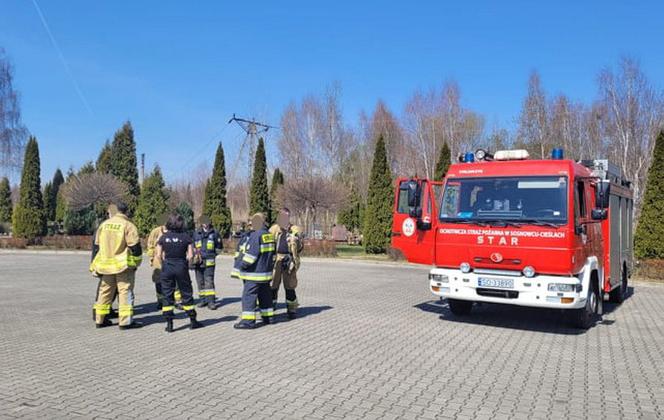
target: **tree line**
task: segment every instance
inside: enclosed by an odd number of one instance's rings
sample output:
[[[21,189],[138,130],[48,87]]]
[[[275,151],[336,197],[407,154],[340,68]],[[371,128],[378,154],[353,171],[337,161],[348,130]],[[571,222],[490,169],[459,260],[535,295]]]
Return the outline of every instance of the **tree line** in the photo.
[[[270,217],[277,207],[287,206],[308,235],[337,223],[363,235],[366,252],[384,252],[389,244],[394,179],[398,176],[415,176],[442,179],[450,163],[461,153],[481,147],[491,150],[513,147],[526,148],[534,158],[547,158],[554,147],[563,147],[567,157],[576,159],[607,158],[618,165],[633,184],[637,220],[645,201],[651,209],[652,195],[646,196],[647,170],[652,166],[656,135],[662,130],[664,121],[664,99],[661,91],[654,88],[635,60],[626,58],[598,73],[596,97],[589,103],[576,102],[564,94],[548,95],[537,71],[530,75],[515,130],[488,126],[482,115],[463,105],[460,86],[452,80],[439,87],[414,92],[398,114],[379,99],[371,113],[362,113],[354,124],[346,123],[341,104],[341,87],[334,83],[322,93],[293,101],[283,110],[276,139],[278,155],[267,157],[263,139],[259,140],[250,182],[228,183],[223,146],[218,144],[213,169],[195,168],[187,179],[166,184],[158,164],[139,186],[134,133],[130,123],[125,123],[101,149],[97,159],[63,175],[59,169],[41,191],[39,184],[37,139],[31,138],[26,142],[20,196],[13,209],[9,183],[5,178],[0,183],[0,220],[36,221],[25,234],[38,235],[48,231],[75,234],[90,233],[103,214],[103,202],[119,197],[126,199],[142,233],[147,233],[162,212],[177,210],[193,225],[193,215],[207,214],[226,236],[253,212],[262,211]],[[21,132],[20,118],[3,131]],[[12,147],[3,147],[14,155],[21,142],[14,142]],[[41,199],[43,212],[25,211],[37,206]],[[21,226],[14,226],[14,233],[24,234]]]

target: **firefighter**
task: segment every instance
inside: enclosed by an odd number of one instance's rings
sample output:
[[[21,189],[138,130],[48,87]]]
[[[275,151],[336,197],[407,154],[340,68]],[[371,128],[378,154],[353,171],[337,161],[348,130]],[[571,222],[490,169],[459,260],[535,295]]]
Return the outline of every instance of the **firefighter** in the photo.
[[[155,286],[158,309],[161,310],[163,303],[163,295],[160,281],[160,277],[162,266],[160,255],[155,252],[158,240],[163,234],[165,230],[165,226],[168,216],[165,214],[161,214],[157,219],[158,226],[153,229],[150,233],[147,240],[147,254],[150,258],[149,262],[152,269],[152,280]]]
[[[184,230],[184,219],[179,214],[172,214],[166,224],[166,230],[157,243],[156,253],[162,258],[162,270],[160,279],[163,295],[163,301],[162,312],[167,324],[165,332],[173,332],[174,304],[175,285],[177,285],[182,295],[182,308],[190,318],[190,329],[195,329],[204,326],[196,320],[197,315],[195,309],[191,279],[189,273],[189,266],[188,261],[193,258],[192,238]]]
[[[97,230],[100,224],[96,224],[95,231],[92,238],[92,242],[91,263],[99,247],[96,245],[96,238]],[[98,300],[101,283],[101,276],[99,276],[93,272],[93,277],[97,278],[98,280],[95,296],[95,302]],[[118,312],[111,307],[109,314],[106,315],[106,319],[113,319],[118,318]],[[96,322],[96,310],[93,305],[92,316],[92,320]],[[117,297],[117,288],[111,299],[111,302],[115,301]]]
[[[133,320],[134,286],[135,272],[142,260],[142,251],[137,229],[127,216],[127,205],[123,203],[117,203],[110,206],[108,210],[109,218],[101,224],[96,233],[94,256],[89,270],[102,278],[98,297],[94,307],[96,311],[96,327],[100,328],[112,325],[107,316],[110,312],[113,297],[116,289],[119,295],[119,328],[123,330],[143,327],[140,323]]]
[[[237,329],[251,329],[256,327],[256,315],[255,311],[257,299],[263,324],[269,324],[273,314],[271,298],[270,285],[274,263],[275,244],[273,235],[267,230],[264,213],[257,213],[252,216],[252,225],[254,230],[249,233],[240,247],[239,254],[237,258],[239,271],[238,277],[243,280],[242,307],[241,321],[233,326]]]
[[[220,236],[213,227],[209,217],[204,215],[199,218],[199,228],[194,234],[193,240],[196,253],[200,255],[200,260],[194,265],[194,269],[200,300],[198,307],[207,307],[212,310],[216,310],[217,306],[215,300],[216,297],[214,279],[215,273],[215,260],[217,255],[223,248],[222,241]]]
[[[299,234],[299,228],[290,223],[290,212],[288,208],[282,208],[277,218],[277,223],[270,228],[270,233],[274,236],[276,244],[276,258],[271,288],[272,294],[273,306],[276,310],[280,285],[283,283],[286,295],[287,315],[289,319],[294,319],[297,315],[298,302],[296,293],[297,281],[297,271],[300,265],[300,253],[302,250],[303,244]]]

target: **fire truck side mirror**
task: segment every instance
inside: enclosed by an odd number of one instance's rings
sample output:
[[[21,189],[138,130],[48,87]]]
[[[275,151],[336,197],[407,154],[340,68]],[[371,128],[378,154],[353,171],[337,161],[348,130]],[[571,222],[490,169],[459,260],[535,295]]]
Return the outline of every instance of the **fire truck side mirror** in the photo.
[[[610,189],[610,183],[607,181],[601,181],[596,186],[596,207],[599,209],[609,209]]]
[[[420,197],[420,187],[417,181],[412,180],[407,183],[408,193],[408,205],[411,209],[419,207]]]
[[[591,216],[592,220],[596,220],[599,221],[607,219],[608,215],[608,211],[609,210],[605,209],[596,208],[591,210]]]

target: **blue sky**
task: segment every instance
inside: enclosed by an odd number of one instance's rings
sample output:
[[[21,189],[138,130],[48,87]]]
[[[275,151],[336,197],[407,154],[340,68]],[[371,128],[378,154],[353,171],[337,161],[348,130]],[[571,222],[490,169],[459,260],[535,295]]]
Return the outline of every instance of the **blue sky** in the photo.
[[[461,87],[463,104],[485,115],[488,125],[513,126],[523,98],[529,73],[537,68],[548,94],[565,93],[577,100],[589,101],[596,95],[596,76],[601,68],[615,64],[622,54],[638,58],[646,74],[658,88],[664,87],[664,28],[660,19],[664,12],[664,3],[653,1],[630,2],[620,1],[464,1],[379,2],[375,1],[294,2],[154,1],[57,1],[36,0],[69,66],[74,83],[45,30],[32,0],[3,0],[0,12],[0,42],[15,65],[15,86],[20,92],[24,123],[40,142],[43,180],[50,178],[56,167],[78,166],[96,157],[101,146],[127,118],[134,124],[139,153],[146,153],[148,169],[157,161],[170,181],[185,177],[188,170],[206,160],[212,162],[216,140],[223,140],[229,161],[235,158],[243,133],[226,122],[233,113],[278,124],[281,112],[288,101],[323,91],[331,82],[339,81],[343,90],[343,109],[347,122],[354,123],[360,110],[370,111],[380,97],[398,114],[415,89],[441,85],[446,79],[455,79]]]

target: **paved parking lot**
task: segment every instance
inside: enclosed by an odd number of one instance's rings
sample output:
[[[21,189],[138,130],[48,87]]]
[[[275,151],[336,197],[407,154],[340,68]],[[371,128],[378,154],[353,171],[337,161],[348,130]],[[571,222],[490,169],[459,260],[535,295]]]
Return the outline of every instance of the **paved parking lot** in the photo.
[[[471,317],[456,320],[443,303],[432,298],[427,289],[426,268],[343,261],[304,260],[301,275],[302,318],[288,322],[280,308],[280,323],[249,331],[236,331],[231,327],[240,311],[240,283],[227,277],[232,260],[223,257],[216,271],[224,306],[216,311],[199,310],[206,327],[200,330],[181,330],[168,335],[153,304],[153,289],[147,266],[139,269],[137,285],[137,317],[148,325],[140,330],[95,329],[90,314],[96,283],[86,272],[86,255],[0,254],[0,355],[4,372],[0,375],[0,418],[60,418],[340,418],[664,418],[664,286],[637,285],[623,307],[608,306],[603,322],[584,333],[568,328],[558,312],[488,305],[477,307]],[[177,319],[176,327],[186,327],[187,319]]]

